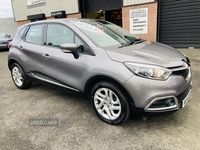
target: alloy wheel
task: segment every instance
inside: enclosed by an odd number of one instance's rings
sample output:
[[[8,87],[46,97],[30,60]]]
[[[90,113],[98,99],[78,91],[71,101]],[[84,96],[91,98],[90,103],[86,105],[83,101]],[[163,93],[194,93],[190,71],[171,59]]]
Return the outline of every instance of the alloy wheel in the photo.
[[[95,92],[94,97],[94,105],[99,114],[105,118],[110,120],[114,120],[118,118],[120,116],[122,109],[121,103],[117,95],[111,90],[107,88],[100,88]]]
[[[14,68],[13,66],[12,73],[13,79],[15,83],[18,87],[22,86],[23,84],[24,79],[22,73],[21,73],[19,68],[15,66]]]

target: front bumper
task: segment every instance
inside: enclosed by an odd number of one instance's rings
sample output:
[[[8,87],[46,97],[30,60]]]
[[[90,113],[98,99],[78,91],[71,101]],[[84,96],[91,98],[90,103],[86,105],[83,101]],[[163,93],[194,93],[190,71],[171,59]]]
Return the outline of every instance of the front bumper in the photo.
[[[4,49],[8,48],[7,44],[5,43],[0,43],[0,49]]]
[[[189,68],[189,71],[188,76],[174,75],[171,76],[165,81],[152,80],[135,76],[133,75],[125,84],[126,89],[128,89],[128,91],[132,97],[133,101],[134,102],[130,102],[132,110],[132,112],[138,114],[142,114],[146,116],[151,115],[156,115],[173,113],[179,109],[184,107],[190,97],[192,80],[191,75],[191,71]]]
[[[189,99],[191,91],[191,87],[188,88],[188,89],[183,92],[179,95],[177,96],[173,96],[161,97],[153,100],[144,108],[140,108],[135,106],[135,104],[131,103],[130,105],[132,112],[133,115],[151,116],[155,116],[166,115],[171,114],[184,107]],[[174,101],[174,105],[170,106],[166,106],[164,104],[166,103],[160,103],[157,107],[149,107],[151,106],[155,103],[154,102],[162,100],[161,101],[164,99],[170,99]]]
[[[145,112],[161,112],[174,110],[178,110],[179,108],[183,108],[186,104],[189,99],[191,91],[191,88],[193,87],[190,87],[184,91],[180,94],[176,96],[172,95],[173,96],[169,96],[157,98],[151,101],[144,109]]]

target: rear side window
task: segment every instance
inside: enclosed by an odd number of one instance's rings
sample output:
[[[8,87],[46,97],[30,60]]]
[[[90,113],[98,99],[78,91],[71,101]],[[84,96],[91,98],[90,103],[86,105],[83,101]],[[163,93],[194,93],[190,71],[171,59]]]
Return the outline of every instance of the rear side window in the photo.
[[[42,33],[43,25],[34,25],[30,27],[26,35],[25,40],[27,42],[35,44],[41,45],[42,41]]]
[[[19,32],[19,35],[22,39],[22,35],[23,36],[25,31],[26,31],[27,26],[23,27]]]

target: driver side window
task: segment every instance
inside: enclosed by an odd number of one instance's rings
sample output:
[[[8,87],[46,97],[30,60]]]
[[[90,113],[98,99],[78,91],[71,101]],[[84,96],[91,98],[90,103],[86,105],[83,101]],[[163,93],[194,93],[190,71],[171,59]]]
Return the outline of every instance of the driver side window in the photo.
[[[52,46],[55,47],[60,47],[61,44],[68,43],[73,43],[77,44],[78,48],[78,52],[81,53],[90,53],[90,52],[87,47],[81,39],[76,35],[75,34],[71,29],[64,25],[60,24],[48,24],[47,28],[47,32],[46,45]]]
[[[49,24],[47,28],[47,45],[54,46],[54,47],[58,47],[62,44],[67,43],[74,43],[74,34],[72,30],[63,25],[57,24]]]

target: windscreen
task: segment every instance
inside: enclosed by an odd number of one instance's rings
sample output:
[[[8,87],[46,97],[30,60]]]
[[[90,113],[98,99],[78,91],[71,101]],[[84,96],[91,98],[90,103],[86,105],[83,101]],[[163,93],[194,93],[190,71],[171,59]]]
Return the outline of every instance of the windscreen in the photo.
[[[93,20],[88,20],[84,21],[74,22],[74,25],[77,27],[97,46],[104,48],[111,47],[117,47],[131,42],[137,39],[138,38],[131,34],[127,31],[116,25],[106,21],[97,20],[91,21]]]
[[[0,37],[7,37],[7,34],[4,32],[0,32]]]

